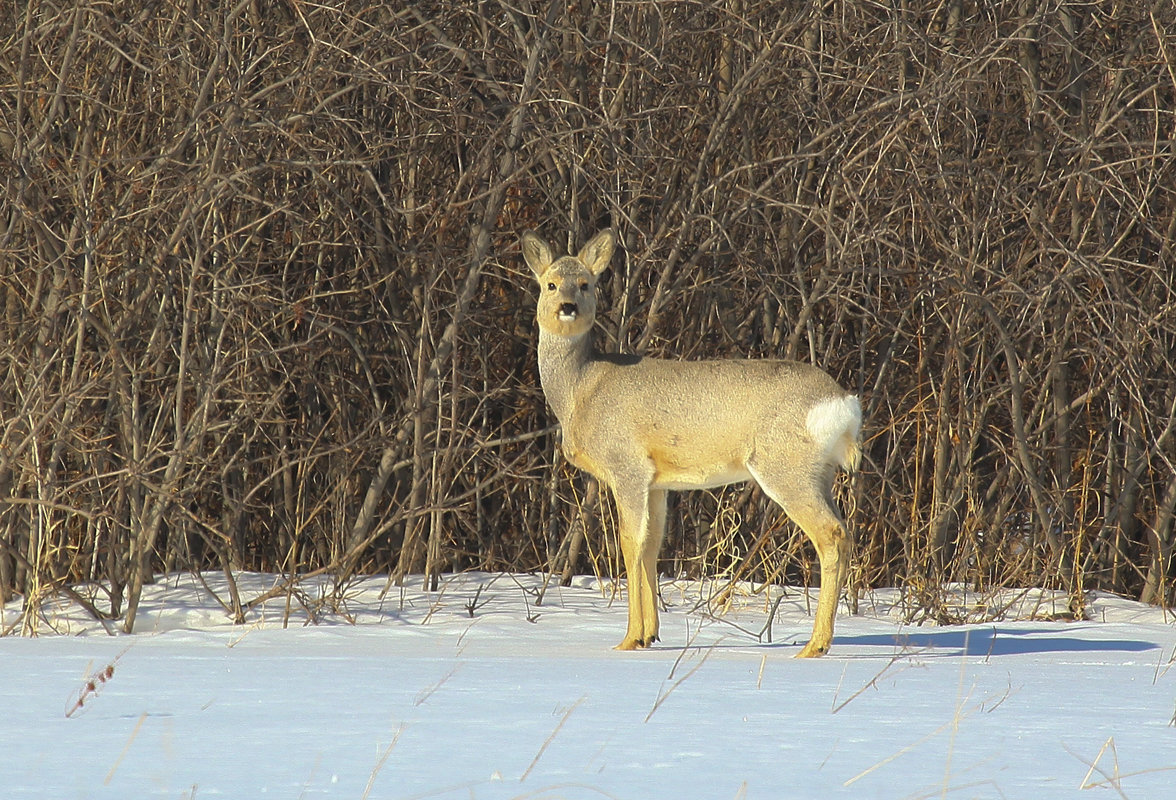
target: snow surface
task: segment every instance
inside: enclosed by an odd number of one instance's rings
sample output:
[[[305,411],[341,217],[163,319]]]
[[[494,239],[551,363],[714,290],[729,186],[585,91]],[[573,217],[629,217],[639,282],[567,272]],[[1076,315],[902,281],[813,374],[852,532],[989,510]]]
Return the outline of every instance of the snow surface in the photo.
[[[549,583],[541,606],[542,576],[469,574],[446,577],[439,592],[393,587],[375,578],[340,586],[308,580],[253,609],[245,625],[233,625],[218,602],[228,598],[224,576],[170,575],[145,589],[136,635],[115,634],[66,599],[45,601],[34,637],[0,637],[0,800],[86,798],[623,798],[1176,798],[1176,626],[1163,611],[1105,595],[1093,596],[1091,622],[1002,621],[951,627],[903,626],[896,591],[863,597],[860,615],[840,614],[833,650],[823,660],[793,660],[810,631],[812,599],[799,590],[736,591],[718,614],[697,601],[714,586],[664,582],[663,642],[643,653],[614,652],[625,626],[624,602],[609,583],[582,577],[566,588]],[[244,599],[257,597],[282,579],[253,574],[237,576]],[[19,622],[18,604],[0,610],[0,631]],[[1042,616],[1041,594],[1026,601]]]

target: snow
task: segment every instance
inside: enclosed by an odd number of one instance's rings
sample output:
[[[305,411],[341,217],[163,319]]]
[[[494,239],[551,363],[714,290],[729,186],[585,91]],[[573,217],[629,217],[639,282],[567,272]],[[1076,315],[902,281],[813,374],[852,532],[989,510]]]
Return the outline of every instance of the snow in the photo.
[[[228,600],[225,578],[170,575],[145,588],[136,635],[118,635],[63,598],[45,601],[33,636],[0,637],[0,795],[4,798],[474,798],[1045,798],[1171,798],[1176,780],[1176,629],[1166,612],[1107,595],[1093,595],[1090,621],[995,621],[948,627],[904,626],[897,591],[863,597],[859,615],[840,614],[832,653],[820,660],[794,660],[811,627],[812,599],[796,588],[755,594],[743,586],[722,604],[699,602],[717,591],[711,584],[664,582],[663,641],[647,652],[613,652],[625,626],[624,597],[609,583],[586,577],[559,588],[533,575],[465,574],[445,577],[439,592],[393,587],[378,577],[338,586],[308,579],[251,610],[245,625],[233,625],[218,600]],[[1033,592],[1019,597],[1018,614],[1046,616],[1065,600]],[[273,575],[237,575],[243,598],[255,598],[282,581]],[[18,623],[18,603],[0,612],[0,630]]]

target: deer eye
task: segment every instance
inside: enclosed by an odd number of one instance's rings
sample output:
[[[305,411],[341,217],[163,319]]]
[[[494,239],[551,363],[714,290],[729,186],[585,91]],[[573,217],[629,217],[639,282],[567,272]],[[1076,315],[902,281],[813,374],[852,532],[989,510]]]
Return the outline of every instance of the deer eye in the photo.
[[[589,288],[589,283],[585,281],[580,283],[580,290],[586,292]]]
[[[553,282],[548,282],[547,287],[548,291],[555,291],[557,287],[555,283]]]

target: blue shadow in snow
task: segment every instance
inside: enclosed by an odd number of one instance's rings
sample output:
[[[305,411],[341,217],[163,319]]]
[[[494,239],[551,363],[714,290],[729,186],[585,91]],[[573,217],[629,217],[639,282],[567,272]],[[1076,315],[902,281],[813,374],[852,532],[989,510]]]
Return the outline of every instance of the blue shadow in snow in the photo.
[[[1134,640],[1100,640],[1058,635],[1056,630],[1043,631],[996,627],[986,628],[970,628],[966,630],[940,630],[905,632],[898,634],[888,634],[835,636],[835,644],[839,646],[862,646],[885,647],[917,651],[921,650],[942,651],[944,655],[993,656],[1078,652],[1139,652],[1158,649],[1159,645],[1153,642]]]

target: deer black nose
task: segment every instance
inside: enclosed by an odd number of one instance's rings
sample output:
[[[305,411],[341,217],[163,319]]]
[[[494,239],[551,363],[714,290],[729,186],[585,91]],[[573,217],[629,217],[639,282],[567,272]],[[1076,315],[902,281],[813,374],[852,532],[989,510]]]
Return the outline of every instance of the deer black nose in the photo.
[[[578,309],[575,303],[568,302],[560,305],[558,313],[562,318],[563,316],[574,317],[578,313]]]

